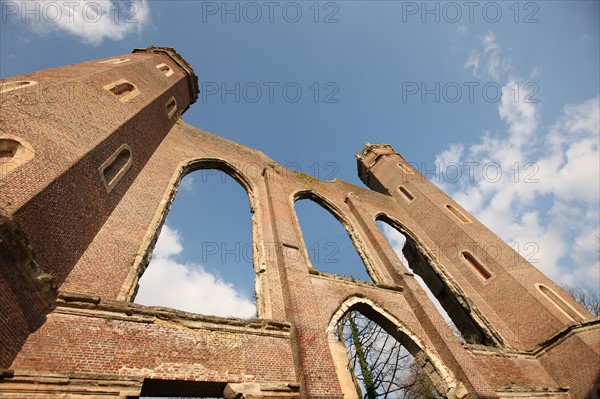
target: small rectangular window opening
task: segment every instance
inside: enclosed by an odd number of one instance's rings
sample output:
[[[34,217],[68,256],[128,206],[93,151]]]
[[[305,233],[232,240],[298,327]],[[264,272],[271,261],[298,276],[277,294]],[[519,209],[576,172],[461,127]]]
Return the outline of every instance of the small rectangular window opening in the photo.
[[[11,91],[18,90],[31,86],[35,85],[38,83],[35,81],[12,81],[8,82],[0,82],[0,94],[6,93]]]
[[[462,254],[465,261],[468,265],[472,267],[483,280],[487,280],[491,278],[492,277],[491,273],[472,256],[468,253],[467,252],[463,252]]]
[[[130,93],[134,91],[134,87],[132,84],[128,83],[123,83],[114,86],[111,88],[111,92],[116,95],[119,96],[125,95]]]
[[[112,58],[114,59],[110,59],[98,62],[101,64],[110,64],[112,65],[124,63],[129,61],[131,59],[125,58]]]
[[[101,165],[99,169],[103,183],[107,191],[110,192],[117,184],[119,182],[130,167],[132,163],[132,156],[130,148],[128,145],[124,144]]]
[[[457,209],[455,208],[451,205],[447,204],[446,207],[451,213],[463,223],[465,224],[472,223],[470,219],[468,218],[461,212]]]
[[[18,141],[8,138],[0,138],[0,158],[13,158],[16,154],[21,145]]]
[[[28,142],[19,137],[0,133],[0,179],[7,175],[20,166],[34,158],[35,151]]]
[[[414,173],[411,168],[407,165],[403,164],[398,164],[398,165],[402,171],[403,172],[406,174],[414,174]]]
[[[167,64],[161,63],[163,64],[156,65],[157,70],[158,69],[165,74],[166,77],[168,77],[174,74],[174,72]]]
[[[129,101],[138,95],[139,91],[135,85],[123,79],[104,86],[107,91],[111,92],[120,102],[125,103]]]
[[[401,186],[399,186],[399,190],[409,202],[413,200],[414,198],[414,197],[405,187]]]
[[[175,98],[171,97],[167,102],[165,105],[167,114],[169,119],[170,119],[176,114],[177,108],[177,103]]]

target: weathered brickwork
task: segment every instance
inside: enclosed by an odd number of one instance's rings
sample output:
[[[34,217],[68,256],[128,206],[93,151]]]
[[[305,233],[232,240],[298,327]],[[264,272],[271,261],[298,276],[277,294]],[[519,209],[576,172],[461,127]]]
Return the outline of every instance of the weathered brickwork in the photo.
[[[65,295],[58,298],[58,306],[48,317],[43,328],[33,333],[25,347],[12,365],[17,370],[44,370],[68,373],[73,370],[88,373],[150,377],[161,379],[170,379],[242,382],[257,381],[293,381],[294,377],[289,344],[289,325],[284,323],[220,321],[214,318],[157,309],[150,311],[139,305],[130,305],[91,298]],[[63,352],[60,364],[55,364],[52,355],[71,347],[78,350]]]
[[[388,145],[367,145],[357,156],[359,175],[370,190],[340,181],[318,181],[286,169],[262,153],[184,123],[179,117],[198,97],[197,78],[189,65],[173,49],[152,47],[124,55],[10,78],[7,82],[28,81],[37,82],[21,89],[1,93],[0,133],[31,144],[35,155],[26,162],[0,165],[0,261],[0,397],[135,397],[145,394],[215,395],[230,398],[343,398],[346,388],[339,382],[346,372],[335,360],[331,342],[333,326],[349,310],[358,310],[382,326],[409,350],[445,398],[585,398],[597,395],[600,372],[600,322],[512,249],[415,170]],[[245,187],[250,199],[258,318],[246,320],[211,317],[133,304],[139,279],[146,268],[161,227],[183,176],[195,169],[222,169]],[[346,228],[374,283],[368,283],[313,270],[294,209],[294,200],[311,198],[332,213]],[[403,251],[413,270],[426,281],[468,341],[460,342],[376,225],[376,220],[384,220],[408,237]]]

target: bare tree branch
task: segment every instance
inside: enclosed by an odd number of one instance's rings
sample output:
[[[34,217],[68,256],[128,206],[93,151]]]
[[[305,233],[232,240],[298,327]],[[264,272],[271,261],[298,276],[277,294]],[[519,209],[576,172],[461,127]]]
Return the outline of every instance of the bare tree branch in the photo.
[[[600,315],[600,290],[593,290],[587,287],[567,285],[566,284],[561,287],[578,302],[591,313],[598,318]]]
[[[440,398],[427,376],[408,351],[379,325],[356,311],[351,311],[338,322],[337,337],[345,343],[349,358],[348,367],[355,384],[356,390],[360,398],[373,399],[436,399]]]

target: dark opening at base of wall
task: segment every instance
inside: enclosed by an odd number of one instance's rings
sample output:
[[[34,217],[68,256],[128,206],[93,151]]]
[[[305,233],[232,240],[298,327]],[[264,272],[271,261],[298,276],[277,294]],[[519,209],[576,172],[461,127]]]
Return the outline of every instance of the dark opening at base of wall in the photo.
[[[224,390],[227,384],[218,382],[207,382],[185,381],[169,380],[145,379],[142,388],[140,397],[174,397],[211,398],[222,398]]]

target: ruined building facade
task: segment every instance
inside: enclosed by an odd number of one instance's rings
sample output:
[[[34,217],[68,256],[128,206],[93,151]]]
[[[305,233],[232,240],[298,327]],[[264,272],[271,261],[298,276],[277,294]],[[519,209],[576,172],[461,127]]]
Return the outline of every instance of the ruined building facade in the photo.
[[[141,395],[197,395],[233,398],[352,398],[356,395],[348,381],[345,352],[333,335],[334,324],[349,310],[357,310],[381,325],[410,351],[442,395],[448,398],[597,398],[600,357],[600,322],[555,284],[413,168],[389,145],[368,145],[357,155],[358,173],[370,190],[340,181],[317,181],[289,171],[261,153],[184,123],[179,116],[198,98],[197,78],[188,63],[172,49],[151,47],[128,54],[9,78],[1,83],[0,135],[0,398],[60,397],[137,397]],[[147,266],[161,226],[184,174],[203,168],[221,169],[244,186],[250,199],[258,318],[249,320],[219,318],[132,303],[140,277]],[[294,200],[310,197],[331,212],[346,228],[374,283],[368,283],[320,272],[311,267],[294,209]],[[375,221],[384,220],[408,237],[404,252],[414,272],[423,277],[469,343],[460,343],[378,228]]]

